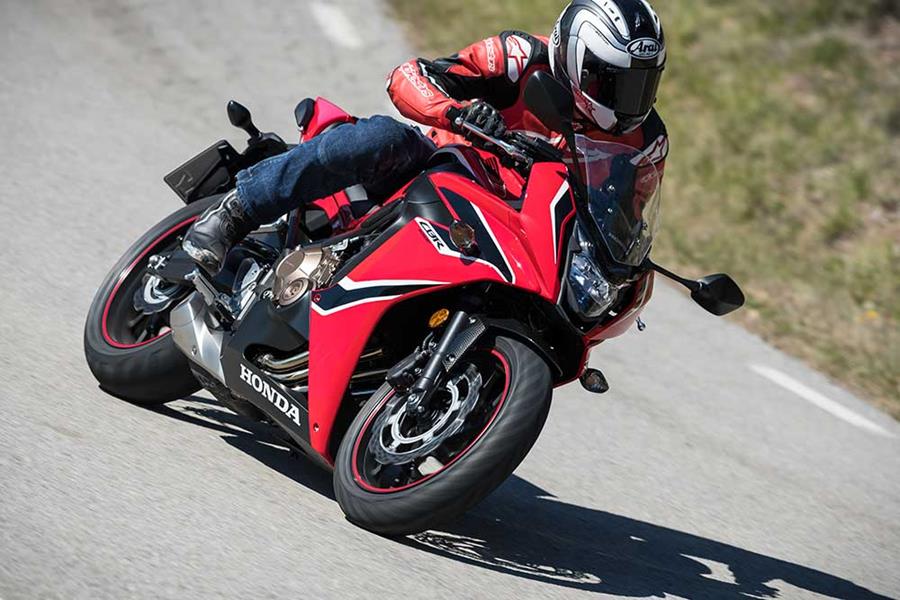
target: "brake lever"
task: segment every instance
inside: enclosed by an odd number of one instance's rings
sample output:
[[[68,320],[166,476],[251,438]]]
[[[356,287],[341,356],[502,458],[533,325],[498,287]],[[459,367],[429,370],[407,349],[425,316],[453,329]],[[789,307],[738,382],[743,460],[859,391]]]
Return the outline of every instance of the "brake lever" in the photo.
[[[554,146],[540,138],[532,137],[525,133],[521,132],[514,132],[510,135],[515,139],[517,143],[529,150],[533,156],[533,160],[545,160],[553,162],[561,162],[564,158],[564,153]]]
[[[492,144],[499,148],[505,153],[516,161],[524,164],[529,167],[533,162],[531,158],[514,145],[495,137],[489,135],[480,128],[465,121],[460,117],[456,117],[455,125],[460,128],[470,132],[483,140]]]

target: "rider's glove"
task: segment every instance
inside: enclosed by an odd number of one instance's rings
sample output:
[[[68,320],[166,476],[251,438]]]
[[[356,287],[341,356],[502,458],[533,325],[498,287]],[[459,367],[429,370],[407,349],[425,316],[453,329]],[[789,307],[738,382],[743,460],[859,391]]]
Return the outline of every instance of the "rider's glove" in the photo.
[[[455,132],[462,134],[472,141],[481,140],[477,136],[457,124],[457,120],[476,126],[490,136],[496,138],[502,138],[507,132],[506,124],[500,112],[488,103],[481,101],[476,101],[460,109],[453,110],[448,114]]]

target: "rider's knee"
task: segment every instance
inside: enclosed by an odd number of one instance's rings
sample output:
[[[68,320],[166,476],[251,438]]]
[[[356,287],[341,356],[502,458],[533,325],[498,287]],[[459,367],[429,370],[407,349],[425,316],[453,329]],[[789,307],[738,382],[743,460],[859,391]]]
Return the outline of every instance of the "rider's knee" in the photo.
[[[427,142],[418,131],[392,118],[384,116],[375,116],[368,119],[362,119],[353,125],[345,125],[337,128],[319,146],[319,157],[323,167],[335,173],[351,174],[361,183],[375,182],[382,178],[398,172],[408,170],[421,160],[423,153],[422,142]]]

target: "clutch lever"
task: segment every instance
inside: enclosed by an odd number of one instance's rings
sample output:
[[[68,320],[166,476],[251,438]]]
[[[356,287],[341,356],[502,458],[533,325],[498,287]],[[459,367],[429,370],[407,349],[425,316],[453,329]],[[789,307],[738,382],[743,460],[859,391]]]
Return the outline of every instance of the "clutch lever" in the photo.
[[[459,116],[455,121],[456,126],[470,132],[481,139],[494,145],[502,150],[502,151],[515,160],[528,166],[532,164],[532,160],[529,156],[516,146],[510,143],[495,137],[489,135],[480,128],[465,121]]]

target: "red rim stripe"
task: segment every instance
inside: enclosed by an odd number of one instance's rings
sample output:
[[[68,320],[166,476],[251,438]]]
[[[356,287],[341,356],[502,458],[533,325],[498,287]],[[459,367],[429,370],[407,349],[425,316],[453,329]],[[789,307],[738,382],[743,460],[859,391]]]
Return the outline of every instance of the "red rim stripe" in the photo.
[[[492,349],[490,353],[502,363],[505,375],[505,384],[498,404],[488,422],[479,434],[458,454],[439,470],[413,482],[400,487],[384,489],[374,487],[364,481],[358,470],[358,453],[362,435],[358,436],[354,444],[353,452],[351,457],[353,474],[356,481],[362,488],[370,492],[383,494],[400,492],[422,484],[448,469],[452,465],[468,453],[471,448],[479,441],[490,428],[506,400],[510,384],[511,376],[509,364],[506,358],[497,349]],[[384,406],[394,395],[393,390],[385,398],[379,406],[371,413],[362,429],[363,434],[367,431],[372,421]]]
[[[151,343],[169,334],[170,330],[151,339],[140,343],[132,344],[123,344],[113,339],[109,333],[107,323],[109,312],[112,304],[119,290],[125,281],[137,265],[155,248],[163,241],[179,230],[193,223],[199,216],[194,216],[176,225],[167,231],[150,244],[128,267],[121,272],[117,281],[107,301],[103,312],[101,325],[104,338],[107,343],[112,346],[119,349],[131,349],[141,347]]]

